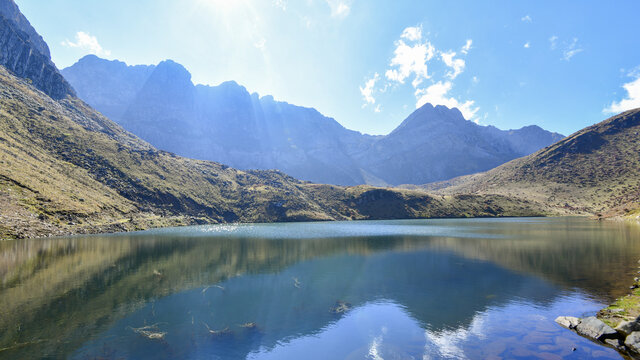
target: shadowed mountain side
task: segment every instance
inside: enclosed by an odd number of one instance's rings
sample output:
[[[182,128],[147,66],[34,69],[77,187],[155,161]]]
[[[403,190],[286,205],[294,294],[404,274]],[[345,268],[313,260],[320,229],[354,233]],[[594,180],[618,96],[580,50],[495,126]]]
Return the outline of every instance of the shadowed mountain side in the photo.
[[[78,91],[80,97],[128,130],[161,149],[194,158],[217,161],[241,169],[278,169],[297,178],[317,182],[343,185],[370,184],[376,185],[419,184],[487,170],[510,160],[530,153],[561,139],[561,135],[533,126],[507,131],[481,126],[464,119],[458,110],[427,104],[410,115],[396,130],[385,136],[372,136],[346,129],[335,120],[324,116],[315,110],[276,101],[270,96],[259,97],[233,81],[214,86],[192,85],[190,73],[181,65],[169,60],[154,66],[128,66],[121,62],[104,60],[90,54],[62,72]]]
[[[527,157],[517,159],[485,173],[456,178],[449,181],[426,185],[421,188],[445,194],[459,193],[478,194],[499,194],[534,201],[550,209],[554,208],[564,213],[586,214],[608,216],[629,215],[634,217],[640,214],[640,109],[633,109],[615,116],[579,131],[560,141]]]

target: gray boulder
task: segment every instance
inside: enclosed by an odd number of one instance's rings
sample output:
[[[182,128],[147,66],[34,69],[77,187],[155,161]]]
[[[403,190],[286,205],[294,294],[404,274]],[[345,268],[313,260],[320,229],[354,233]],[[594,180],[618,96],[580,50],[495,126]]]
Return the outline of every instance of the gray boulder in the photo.
[[[574,329],[579,325],[581,321],[580,319],[576,317],[566,316],[560,316],[555,319],[555,322],[564,327],[570,329]]]
[[[634,331],[628,336],[626,338],[624,344],[630,349],[636,352],[640,352],[640,331]]]
[[[626,336],[630,334],[635,331],[640,331],[640,324],[638,323],[638,319],[631,321],[623,321],[614,329]]]
[[[624,344],[622,340],[620,339],[605,339],[604,342],[609,345],[617,349],[618,350],[624,350]]]
[[[615,338],[617,334],[616,330],[607,325],[603,322],[595,317],[592,316],[582,319],[576,327],[577,333],[583,336],[593,339],[602,341],[607,338]]]

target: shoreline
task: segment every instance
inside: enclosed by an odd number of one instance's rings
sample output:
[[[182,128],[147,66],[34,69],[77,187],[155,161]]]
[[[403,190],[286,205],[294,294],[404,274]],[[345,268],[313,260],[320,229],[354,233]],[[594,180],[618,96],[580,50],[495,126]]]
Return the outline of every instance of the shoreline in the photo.
[[[208,225],[251,224],[287,223],[296,222],[335,222],[344,221],[348,222],[359,221],[400,220],[458,219],[492,219],[515,218],[545,218],[562,216],[528,214],[521,216],[515,215],[481,216],[437,217],[439,216],[427,217],[391,218],[375,217],[357,219],[318,219],[314,218],[296,219],[277,219],[273,221],[256,221],[222,222],[206,221],[201,218],[189,216],[159,216],[152,214],[149,216],[137,216],[127,220],[103,224],[80,224],[62,227],[56,227],[49,224],[40,224],[32,227],[28,233],[22,232],[1,231],[5,229],[0,223],[0,241],[35,239],[82,235],[123,234],[134,232],[170,228],[177,228],[189,226]],[[21,236],[23,235],[36,235],[34,236]]]
[[[556,323],[569,330],[598,344],[615,350],[626,359],[640,359],[640,260],[638,260],[638,267],[637,276],[633,278],[633,283],[629,288],[631,292],[617,299],[609,305],[599,310],[595,315],[582,318],[567,316],[560,316],[555,319]],[[631,220],[629,219],[617,219],[621,220]]]

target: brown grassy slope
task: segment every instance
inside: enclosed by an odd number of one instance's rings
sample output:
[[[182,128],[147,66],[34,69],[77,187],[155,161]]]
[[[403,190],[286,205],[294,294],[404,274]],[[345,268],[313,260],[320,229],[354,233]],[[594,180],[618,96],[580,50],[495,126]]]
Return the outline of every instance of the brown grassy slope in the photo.
[[[614,216],[637,213],[640,207],[640,109],[628,111],[586,128],[556,143],[529,156],[512,161],[488,172],[458,178],[445,182],[426,185],[424,189],[444,194],[459,193],[482,194],[497,194],[535,201],[549,211],[565,214],[580,214]]]
[[[381,189],[365,186],[350,188],[301,182],[277,171],[239,171],[217,163],[187,159],[157,149],[122,129],[74,97],[55,101],[0,66],[0,238],[30,237],[69,233],[131,230],[162,226],[238,221],[248,222],[477,216],[516,215],[536,215],[541,213],[525,202],[512,200],[499,196],[432,196],[422,191]]]

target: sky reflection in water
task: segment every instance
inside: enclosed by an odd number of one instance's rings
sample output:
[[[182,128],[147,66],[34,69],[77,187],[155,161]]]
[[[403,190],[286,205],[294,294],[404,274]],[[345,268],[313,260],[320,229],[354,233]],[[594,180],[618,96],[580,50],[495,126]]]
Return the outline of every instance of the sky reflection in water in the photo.
[[[191,359],[228,358],[272,359],[327,358],[371,359],[421,358],[620,358],[614,351],[596,345],[554,324],[555,316],[591,314],[620,292],[627,279],[611,279],[600,269],[631,276],[640,253],[638,227],[576,219],[477,219],[473,220],[441,220],[223,226],[159,230],[134,234],[21,241],[2,244],[0,325],[10,330],[0,335],[1,347],[26,344],[0,352],[0,357],[144,358]],[[134,330],[149,325],[156,333],[166,333],[162,339],[149,339]]]

